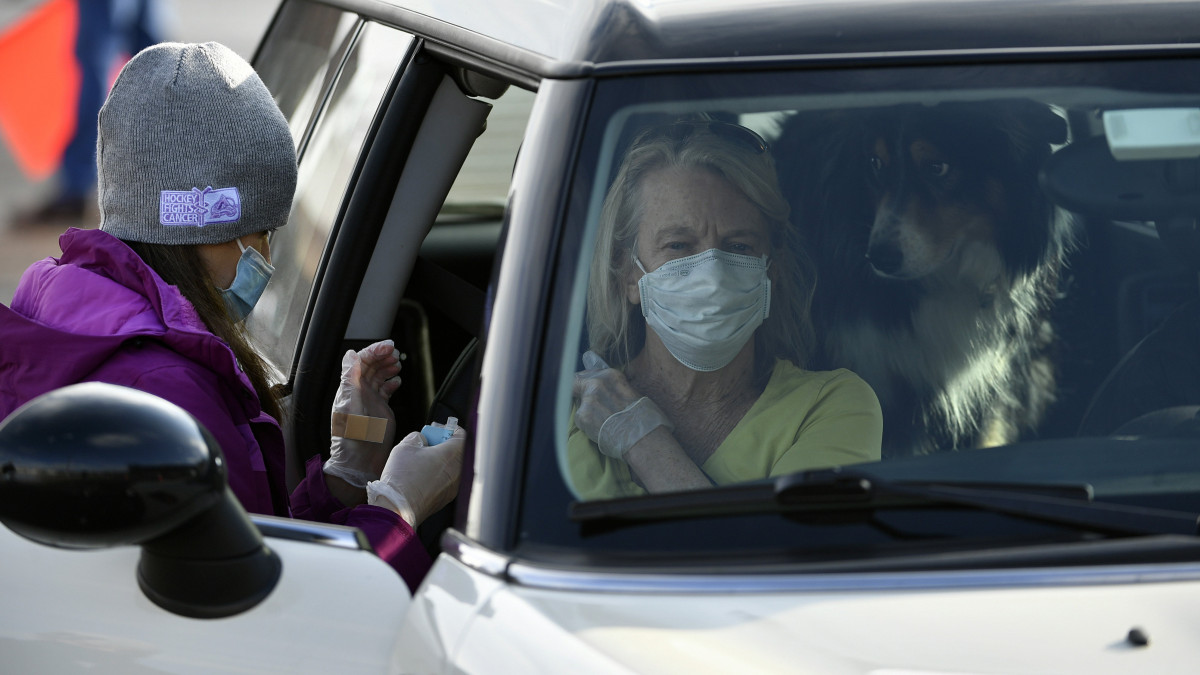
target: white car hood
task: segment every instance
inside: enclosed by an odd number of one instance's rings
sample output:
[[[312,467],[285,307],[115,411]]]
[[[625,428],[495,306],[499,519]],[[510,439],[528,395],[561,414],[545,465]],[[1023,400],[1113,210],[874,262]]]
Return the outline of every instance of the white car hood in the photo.
[[[724,673],[814,672],[895,675],[902,673],[1194,673],[1200,650],[1194,631],[1200,624],[1200,580],[1146,581],[1147,576],[1129,568],[1109,576],[1094,568],[1088,582],[1071,585],[1046,584],[1042,573],[1008,572],[1003,585],[985,586],[978,574],[962,575],[964,587],[952,588],[955,573],[892,575],[892,589],[882,588],[881,576],[861,575],[862,590],[846,590],[855,577],[839,577],[840,590],[763,593],[706,593],[676,594],[558,591],[499,585],[442,557],[436,570],[439,599],[417,597],[402,640],[415,622],[441,622],[437,632],[448,641],[437,659],[409,661],[418,671],[446,658],[447,672],[564,672],[564,663],[571,672]],[[1134,628],[1150,640],[1146,646],[1136,646],[1127,639]],[[920,579],[942,581],[905,590],[899,586]],[[1196,579],[1196,566],[1182,566],[1181,578]],[[445,592],[457,584],[464,593],[452,599]],[[453,602],[453,619],[437,604]]]

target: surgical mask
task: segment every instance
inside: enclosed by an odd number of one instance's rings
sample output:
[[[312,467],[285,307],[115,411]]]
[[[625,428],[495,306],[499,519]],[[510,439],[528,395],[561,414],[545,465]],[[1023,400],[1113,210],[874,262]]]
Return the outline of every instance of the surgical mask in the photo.
[[[766,256],[758,258],[711,249],[701,253],[668,262],[648,274],[635,256],[634,261],[644,274],[638,282],[643,316],[673,356],[681,363],[691,369],[704,372],[714,371],[730,363],[769,314],[771,285],[767,275],[769,264]]]
[[[226,306],[235,320],[240,321],[245,318],[260,298],[274,271],[274,267],[253,247],[245,247],[238,237],[237,242],[242,254],[238,263],[234,281],[228,289],[219,289]]]

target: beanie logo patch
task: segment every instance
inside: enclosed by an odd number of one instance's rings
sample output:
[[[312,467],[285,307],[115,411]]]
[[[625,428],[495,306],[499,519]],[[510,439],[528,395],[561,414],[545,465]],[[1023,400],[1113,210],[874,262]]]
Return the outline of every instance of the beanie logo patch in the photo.
[[[190,191],[160,191],[160,224],[168,226],[203,227],[211,224],[235,222],[241,218],[241,205],[240,194],[236,187],[214,189],[210,185],[202,190],[193,187]]]

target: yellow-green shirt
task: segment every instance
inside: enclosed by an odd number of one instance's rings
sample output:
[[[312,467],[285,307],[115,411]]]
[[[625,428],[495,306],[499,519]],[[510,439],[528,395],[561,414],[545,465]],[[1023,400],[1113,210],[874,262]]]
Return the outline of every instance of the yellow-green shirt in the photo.
[[[805,371],[784,360],[778,360],[764,391],[715,451],[699,468],[717,485],[749,481],[801,471],[877,460],[881,457],[882,415],[876,395],[867,383],[849,370]],[[580,499],[603,499],[646,494],[645,490],[634,481],[626,463],[603,455],[595,444],[575,426],[572,415],[567,446],[568,472]]]

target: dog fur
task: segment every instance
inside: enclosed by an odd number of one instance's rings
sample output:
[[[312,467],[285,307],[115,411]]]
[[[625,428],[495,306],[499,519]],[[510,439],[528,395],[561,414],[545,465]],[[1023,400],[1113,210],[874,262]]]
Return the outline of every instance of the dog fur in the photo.
[[[1053,144],[1066,142],[1066,122],[1046,106],[1030,101],[1007,100],[930,106],[908,105],[866,111],[802,112],[788,118],[773,145],[782,187],[792,206],[792,221],[802,230],[819,272],[812,313],[821,347],[814,368],[844,367],[857,373],[873,386],[884,412],[884,457],[894,457],[1013,442],[1023,433],[1034,432],[1056,393],[1051,353],[1054,337],[1049,314],[1070,240],[1070,222],[1045,199],[1038,185],[1038,170]]]

